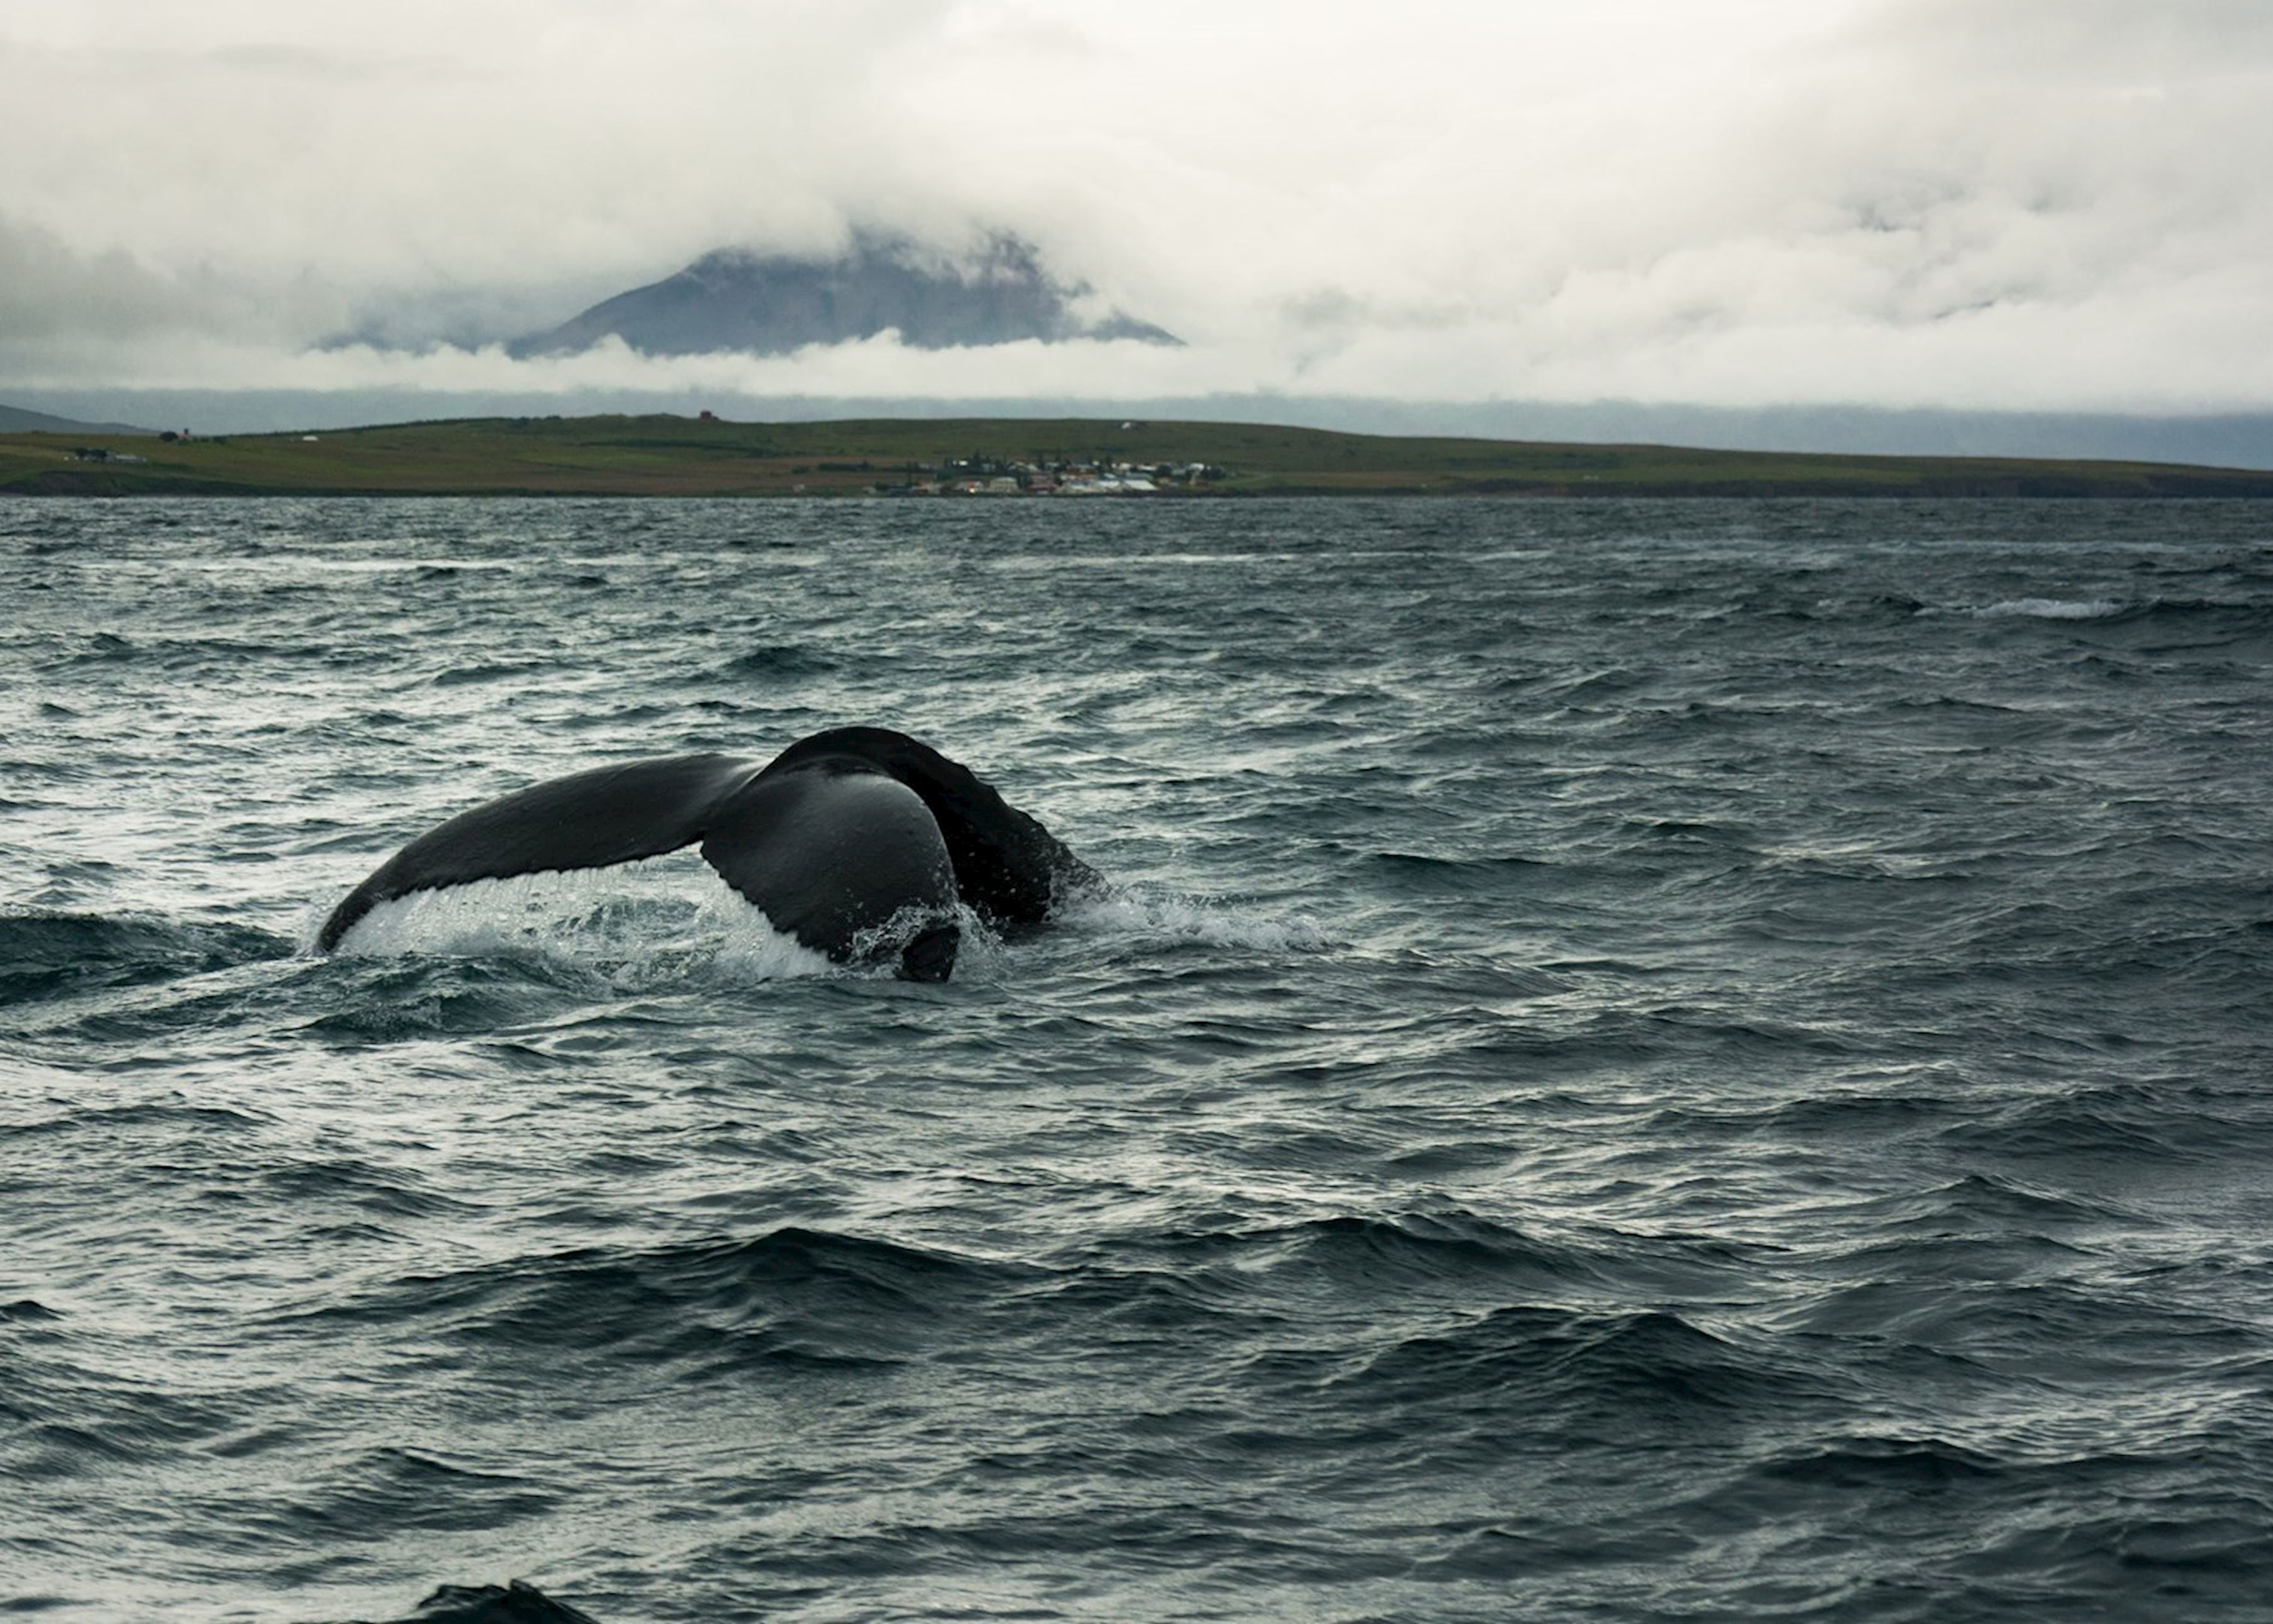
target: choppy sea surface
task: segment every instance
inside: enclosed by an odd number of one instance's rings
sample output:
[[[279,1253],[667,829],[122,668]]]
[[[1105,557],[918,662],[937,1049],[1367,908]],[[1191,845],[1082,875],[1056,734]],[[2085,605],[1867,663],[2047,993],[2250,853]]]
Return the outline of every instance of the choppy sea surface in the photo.
[[[11,501],[0,523],[0,1611],[71,1620],[396,1620],[437,1586],[523,1580],[601,1620],[2263,1620],[2273,1599],[2273,505],[1768,502],[733,503]],[[762,759],[810,730],[854,722],[902,728],[973,767],[1114,882],[1033,940],[968,940],[954,981],[923,986],[834,968],[778,937],[690,855],[601,874],[495,882],[386,906],[328,959],[308,947],[328,908],[402,841],[491,795],[609,760],[711,749]]]

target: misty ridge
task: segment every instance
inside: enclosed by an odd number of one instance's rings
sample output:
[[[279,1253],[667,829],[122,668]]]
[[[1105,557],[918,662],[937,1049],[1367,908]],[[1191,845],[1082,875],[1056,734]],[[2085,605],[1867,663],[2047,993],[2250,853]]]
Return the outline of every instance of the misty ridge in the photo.
[[[552,328],[512,336],[491,333],[468,347],[499,342],[515,360],[581,354],[613,337],[642,355],[680,356],[729,353],[783,355],[809,346],[857,342],[895,331],[904,345],[925,350],[1020,343],[1124,340],[1180,347],[1174,334],[1114,309],[1098,309],[1086,283],[1062,281],[1049,272],[1034,245],[1011,232],[990,231],[973,251],[949,253],[898,233],[863,228],[834,256],[727,247],[709,252],[668,278],[605,298]],[[364,330],[331,341],[394,349],[418,347],[381,332]]]

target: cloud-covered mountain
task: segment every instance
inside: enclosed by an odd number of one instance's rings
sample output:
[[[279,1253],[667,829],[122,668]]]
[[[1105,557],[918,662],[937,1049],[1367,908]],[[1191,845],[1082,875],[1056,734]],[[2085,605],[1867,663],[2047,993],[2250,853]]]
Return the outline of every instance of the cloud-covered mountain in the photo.
[[[735,250],[715,251],[666,280],[607,298],[552,330],[522,338],[509,348],[519,357],[579,353],[614,335],[636,352],[664,356],[730,352],[784,355],[811,344],[833,344],[896,331],[903,343],[920,349],[987,346],[1027,340],[1129,339],[1163,345],[1180,342],[1171,333],[1114,311],[1085,313],[1086,287],[1060,283],[1046,272],[1032,247],[1013,236],[994,236],[975,253],[959,258],[939,254],[904,237],[862,234],[841,254],[826,258]]]
[[[2273,193],[2252,154],[2273,148],[2273,6],[2265,0],[1738,0],[1730,5],[1423,0],[1399,8],[1167,0],[1139,8],[1054,0],[664,0],[646,7],[401,0],[388,7],[76,1],[0,11],[0,385],[11,400],[75,391],[426,392],[438,397],[641,391],[686,399],[1118,400],[1242,397],[1585,407],[2257,418],[2273,408]],[[855,228],[960,246],[977,222],[1046,250],[952,256],[848,237]],[[1186,345],[1032,341],[1031,335],[1121,332],[1113,306],[1173,329]],[[551,333],[563,318],[727,243],[767,251],[722,255]],[[907,342],[825,342],[897,325]]]

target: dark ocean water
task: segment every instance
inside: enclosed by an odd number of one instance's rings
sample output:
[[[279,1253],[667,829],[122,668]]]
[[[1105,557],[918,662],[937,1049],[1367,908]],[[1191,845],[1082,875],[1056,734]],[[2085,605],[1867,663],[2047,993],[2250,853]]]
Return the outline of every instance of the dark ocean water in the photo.
[[[1697,503],[876,504],[0,502],[0,1608],[62,1619],[394,1620],[434,1587],[524,1578],[609,1624],[727,1619],[2208,1620],[2273,1618],[2273,505]],[[975,767],[1116,883],[1035,940],[967,943],[956,980],[925,987],[832,969],[784,943],[690,856],[611,874],[496,883],[385,908],[332,960],[305,947],[339,895],[405,838],[490,795],[610,759],[708,749],[754,756],[844,722],[901,727]]]

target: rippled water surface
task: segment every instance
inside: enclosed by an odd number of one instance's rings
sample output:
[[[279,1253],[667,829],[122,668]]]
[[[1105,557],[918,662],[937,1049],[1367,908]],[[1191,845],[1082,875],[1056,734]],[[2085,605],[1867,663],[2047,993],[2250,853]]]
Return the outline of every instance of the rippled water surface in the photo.
[[[603,1620],[2263,1620],[2273,1561],[2273,505],[1728,503],[755,504],[8,501],[0,518],[0,1603],[64,1619],[397,1619],[433,1586],[522,1577]],[[903,728],[972,766],[1115,882],[1042,937],[968,943],[955,981],[923,987],[833,969],[787,944],[688,855],[607,874],[498,882],[385,907],[332,959],[306,947],[329,906],[398,844],[446,815],[539,778],[640,754],[772,752],[845,722]]]

